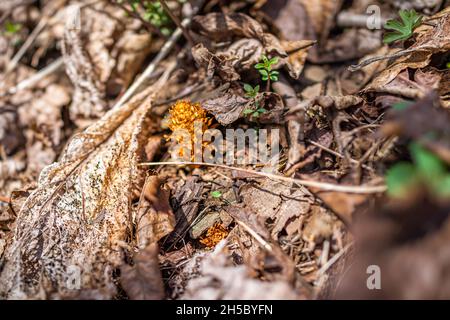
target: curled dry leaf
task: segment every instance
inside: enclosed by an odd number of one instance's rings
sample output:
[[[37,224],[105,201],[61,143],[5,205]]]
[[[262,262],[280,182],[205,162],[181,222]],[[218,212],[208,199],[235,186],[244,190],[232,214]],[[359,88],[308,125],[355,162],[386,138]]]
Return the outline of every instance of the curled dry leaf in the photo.
[[[169,203],[168,192],[162,189],[160,179],[156,176],[150,176],[144,185],[143,194],[144,195],[139,204],[136,218],[137,238],[137,244],[139,248],[144,248],[151,243],[155,243],[168,234],[174,229],[175,223],[175,218]]]
[[[129,196],[132,192],[133,185],[139,182],[138,152],[143,144],[141,137],[145,131],[141,124],[151,106],[150,101],[145,99],[154,89],[150,87],[126,105],[108,112],[104,117],[81,133],[74,136],[58,162],[46,167],[41,173],[37,189],[30,194],[20,211],[14,233],[14,242],[6,249],[4,266],[0,276],[0,293],[2,297],[15,298],[47,297],[51,295],[58,297],[66,297],[75,294],[69,285],[74,272],[80,275],[80,287],[84,292],[94,290],[98,291],[97,298],[111,298],[116,290],[111,276],[113,268],[121,264],[122,252],[120,244],[125,242],[132,227]]]
[[[249,103],[249,101],[241,96],[233,93],[229,90],[220,97],[211,99],[206,101],[202,104],[202,107],[209,112],[212,113],[218,122],[223,125],[228,125],[234,122],[239,119],[246,107]]]
[[[240,79],[240,75],[234,70],[231,57],[225,54],[214,54],[207,49],[203,44],[200,43],[192,48],[192,54],[197,64],[201,67],[206,69],[207,78],[211,78],[216,74],[223,82],[232,81],[236,81]]]
[[[279,57],[279,63],[273,68],[278,69],[285,65],[291,77],[298,79],[306,59],[306,53],[309,47],[315,43],[315,41],[300,39],[296,39],[301,41],[287,41],[281,42],[273,35],[269,33],[265,33],[261,24],[247,15],[240,13],[220,14],[222,13],[211,13],[207,15],[195,17],[193,23],[193,30],[202,36],[210,40],[221,43],[235,41],[227,49],[222,52],[227,59],[218,59],[224,60],[226,65],[232,65],[240,71],[250,69],[255,63],[259,61],[262,53],[271,56],[275,56]],[[206,53],[201,56],[208,56]],[[209,47],[205,40],[205,45]],[[209,57],[208,61],[213,58]]]
[[[133,258],[134,264],[133,266],[126,265],[121,267],[121,284],[130,299],[135,300],[159,300],[164,298],[164,286],[159,268],[158,252],[159,248],[158,244],[154,243],[149,245],[143,250],[142,250]]]

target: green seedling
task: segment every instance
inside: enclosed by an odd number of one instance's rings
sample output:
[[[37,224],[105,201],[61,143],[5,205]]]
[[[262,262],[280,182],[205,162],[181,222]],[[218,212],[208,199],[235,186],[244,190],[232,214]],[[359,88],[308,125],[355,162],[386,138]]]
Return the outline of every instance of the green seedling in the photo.
[[[403,198],[407,196],[413,188],[421,185],[426,187],[432,194],[441,197],[450,197],[450,174],[445,164],[440,158],[417,143],[413,142],[410,146],[410,152],[413,162],[401,162],[396,164],[387,171],[386,181],[389,195],[394,198]]]
[[[392,108],[397,111],[401,111],[406,109],[413,103],[406,101],[400,101],[402,102],[398,102],[392,105]]]
[[[220,198],[222,195],[223,194],[219,191],[212,191],[211,194],[212,197],[215,198]]]
[[[244,84],[244,89],[246,97],[250,98],[254,98],[258,95],[260,88],[259,84],[254,87],[248,84]]]
[[[399,15],[402,21],[396,20],[389,20],[384,27],[387,30],[393,30],[385,34],[383,42],[389,44],[401,40],[407,40],[412,36],[414,29],[418,27],[422,22],[423,16],[419,15],[416,11],[412,9],[413,10],[400,10]]]
[[[22,27],[22,25],[18,23],[15,23],[8,21],[5,24],[5,31],[7,35],[13,35],[20,31]]]
[[[159,1],[151,1],[131,0],[127,0],[128,4],[130,5],[132,10],[135,14],[139,14],[139,7],[143,10],[143,14],[141,17],[142,20],[148,22],[160,31],[164,36],[169,36],[173,30],[172,29],[172,22],[169,16],[165,11],[163,7]],[[117,3],[123,4],[125,0],[117,0]]]
[[[256,99],[257,95],[259,94],[260,86],[258,85],[254,87],[248,84],[244,84],[245,95],[247,98],[254,99],[254,102],[257,109],[255,110],[249,108],[244,110],[243,113],[246,116],[250,115],[255,118],[257,118],[262,114],[266,112],[267,110],[259,106],[259,102]]]
[[[270,59],[266,56],[262,54],[261,61],[261,62],[255,65],[255,67],[259,72],[261,74],[263,82],[264,81],[268,81],[269,79],[272,81],[278,81],[279,77],[279,72],[275,70],[272,70],[272,66],[278,63],[279,59],[278,57],[274,57]]]

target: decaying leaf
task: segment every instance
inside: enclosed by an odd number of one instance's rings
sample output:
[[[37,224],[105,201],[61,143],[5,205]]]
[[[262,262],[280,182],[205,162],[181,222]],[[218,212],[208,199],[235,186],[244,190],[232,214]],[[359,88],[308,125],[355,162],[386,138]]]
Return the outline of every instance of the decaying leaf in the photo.
[[[240,79],[240,75],[233,69],[231,57],[221,54],[214,54],[207,49],[204,45],[200,43],[192,48],[192,53],[195,60],[198,65],[205,68],[208,77],[211,78],[215,75],[218,75],[222,81],[236,81]]]
[[[211,13],[205,16],[199,16],[194,19],[193,29],[205,38],[217,42],[229,42],[236,38],[246,38],[245,42],[241,39],[236,41],[220,54],[229,59],[218,58],[219,52],[215,56],[205,52],[206,47],[201,52],[194,52],[199,50],[197,49],[193,50],[194,56],[200,56],[202,60],[206,60],[209,62],[208,66],[212,67],[210,62],[214,56],[216,61],[225,63],[225,66],[217,66],[219,69],[233,65],[241,68],[248,69],[255,60],[259,61],[262,53],[271,56],[276,56],[280,59],[276,68],[286,67],[291,77],[297,80],[303,68],[308,48],[313,45],[315,41],[300,39],[302,41],[287,41],[281,42],[273,35],[264,31],[260,23],[245,14],[239,13],[225,14],[215,13]]]
[[[234,94],[229,91],[222,96],[205,101],[202,105],[203,108],[208,111],[214,115],[217,121],[223,125],[228,125],[239,119],[247,105],[249,104],[249,100],[246,99],[239,95]]]
[[[161,300],[164,296],[164,286],[159,268],[159,263],[158,256],[159,246],[155,243],[149,245],[138,253],[133,260],[135,265],[131,266],[127,265],[121,267],[121,283],[129,298],[133,300]]]
[[[143,197],[140,201],[136,215],[136,228],[137,246],[142,249],[153,243],[155,243],[168,234],[174,229],[175,223],[175,218],[169,203],[168,191],[162,189],[160,179],[156,176],[150,176],[144,184],[143,193]]]
[[[40,175],[38,188],[32,192],[24,204],[18,217],[14,241],[5,254],[6,262],[0,276],[0,292],[3,297],[14,298],[48,297],[54,294],[61,296],[70,296],[73,292],[72,280],[78,275],[79,289],[99,291],[98,298],[111,298],[116,292],[112,277],[113,268],[121,264],[122,256],[121,243],[125,242],[132,223],[130,212],[130,196],[134,184],[139,183],[138,154],[142,144],[141,136],[145,130],[141,125],[144,118],[151,106],[151,102],[145,98],[153,91],[149,88],[126,105],[108,112],[103,118],[72,139],[59,161],[45,168]]]

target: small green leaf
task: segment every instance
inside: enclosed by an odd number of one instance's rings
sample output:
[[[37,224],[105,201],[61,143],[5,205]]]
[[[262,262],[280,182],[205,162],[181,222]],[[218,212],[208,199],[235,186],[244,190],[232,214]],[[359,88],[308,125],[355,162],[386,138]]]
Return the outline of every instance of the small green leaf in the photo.
[[[390,20],[385,24],[384,28],[387,30],[392,30],[392,32],[386,33],[384,39],[383,38],[384,43],[391,43],[395,41],[401,40],[405,40],[411,37],[415,28],[417,28],[421,23],[423,17],[414,10],[399,10],[399,15],[402,21],[394,20]]]
[[[257,63],[255,66],[256,69],[264,69],[265,67],[263,63]]]
[[[5,24],[5,29],[6,33],[11,35],[16,33],[21,30],[22,27],[21,24],[17,23],[12,23],[14,22],[7,21]]]
[[[223,194],[219,191],[212,191],[211,194],[212,197],[215,198],[220,198],[222,195]]]
[[[405,162],[401,162],[396,164],[388,170],[386,177],[386,181],[388,193],[392,197],[398,198],[405,197],[408,193],[410,188],[418,181],[415,167],[410,163]]]
[[[273,82],[274,80],[274,82],[279,80],[278,76],[276,75],[272,75],[271,73],[270,78]]]
[[[254,112],[252,109],[245,109],[243,112],[244,115],[248,115]]]
[[[410,102],[406,101],[400,101],[402,102],[398,102],[393,105],[392,104],[392,108],[395,110],[400,111],[407,109],[411,104]]]
[[[256,85],[254,89],[254,92],[255,94],[259,93],[260,87],[260,85]]]
[[[254,91],[253,87],[250,85],[245,83],[244,86],[244,90],[248,93],[253,93]]]
[[[442,197],[448,198],[449,196],[450,198],[450,175],[448,174],[447,174],[436,184],[435,191],[437,193]]]
[[[257,112],[255,112],[251,115],[256,118],[260,116],[261,115]]]
[[[264,69],[260,70],[259,69],[260,74],[264,76],[268,77],[269,75],[268,71]]]
[[[279,60],[279,58],[277,57],[272,57],[274,58],[270,59],[269,63],[272,65],[277,64]]]
[[[262,59],[265,65],[269,64],[269,61],[267,56],[266,55],[262,55]]]
[[[435,155],[417,143],[412,143],[410,146],[410,152],[415,164],[418,171],[424,179],[428,182],[434,183],[433,179],[437,179],[441,177],[445,174],[446,170],[444,163]]]
[[[258,111],[256,112],[263,113],[267,112],[267,110],[263,108],[260,108],[256,110]]]

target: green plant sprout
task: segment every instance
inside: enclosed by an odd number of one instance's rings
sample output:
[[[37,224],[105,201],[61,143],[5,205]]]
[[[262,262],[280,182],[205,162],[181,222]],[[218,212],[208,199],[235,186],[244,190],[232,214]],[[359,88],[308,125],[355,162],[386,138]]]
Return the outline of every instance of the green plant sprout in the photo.
[[[258,63],[254,66],[259,72],[261,74],[261,78],[263,81],[267,81],[267,84],[266,91],[270,91],[270,81],[274,82],[279,80],[279,72],[275,70],[272,70],[272,66],[278,63],[279,59],[278,57],[274,57],[270,59],[265,55],[262,55],[261,60],[262,62]]]
[[[392,105],[392,107],[394,110],[401,111],[407,109],[412,103],[408,101],[401,101]]]
[[[256,99],[256,98],[259,93],[260,87],[261,86],[257,85],[254,87],[248,84],[244,84],[244,89],[246,93],[245,94],[247,98],[254,99],[254,103],[257,109],[255,110],[249,108],[244,110],[243,115],[247,116],[251,114],[252,117],[257,118],[262,114],[266,112],[267,110],[263,108],[260,108],[259,103]]]
[[[386,176],[386,180],[389,196],[396,198],[403,198],[407,196],[412,189],[421,185],[426,187],[434,195],[441,197],[450,197],[450,174],[444,162],[434,154],[426,149],[418,143],[414,142],[409,145],[410,152],[413,162],[399,162],[389,169]]]
[[[222,195],[223,194],[219,191],[212,191],[211,194],[212,197],[215,198],[220,198]]]
[[[163,36],[169,36],[173,30],[171,27],[172,21],[169,16],[165,11],[163,7],[159,1],[150,1],[132,0],[128,0],[128,2],[131,7],[133,14],[137,14],[141,17],[139,18],[148,23],[149,23],[160,31]],[[143,16],[140,16],[138,12],[139,5],[143,10]],[[123,0],[116,1],[121,4],[125,1]]]
[[[248,84],[244,84],[244,89],[246,93],[245,92],[246,97],[251,98],[256,98],[256,97],[258,94],[261,86],[257,85],[253,88],[252,86]]]
[[[392,32],[386,33],[384,37],[383,42],[388,44],[392,43],[396,41],[409,39],[412,36],[414,29],[418,27],[422,22],[423,16],[419,15],[414,9],[410,10],[400,10],[399,14],[401,21],[393,19],[388,21],[384,27],[387,30],[392,30]]]
[[[23,26],[19,23],[15,23],[8,21],[5,24],[5,31],[7,35],[13,35],[20,31],[22,27]]]

